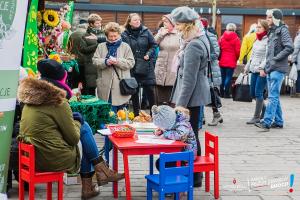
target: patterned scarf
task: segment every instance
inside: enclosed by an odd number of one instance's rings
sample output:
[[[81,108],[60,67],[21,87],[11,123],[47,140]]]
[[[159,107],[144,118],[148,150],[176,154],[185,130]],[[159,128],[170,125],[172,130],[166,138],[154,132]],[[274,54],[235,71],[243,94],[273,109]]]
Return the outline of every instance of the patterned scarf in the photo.
[[[111,56],[116,58],[117,56],[117,50],[120,46],[122,42],[122,39],[121,38],[116,41],[114,42],[107,41],[106,44],[108,51],[107,55],[106,56],[107,59]]]
[[[191,32],[187,38],[185,39],[181,38],[181,41],[180,48],[176,53],[173,59],[172,64],[171,72],[177,72],[178,69],[180,64],[180,60],[184,53],[184,51],[186,47],[189,43],[192,40],[201,36],[202,35],[206,34],[205,33],[199,29],[196,31]]]

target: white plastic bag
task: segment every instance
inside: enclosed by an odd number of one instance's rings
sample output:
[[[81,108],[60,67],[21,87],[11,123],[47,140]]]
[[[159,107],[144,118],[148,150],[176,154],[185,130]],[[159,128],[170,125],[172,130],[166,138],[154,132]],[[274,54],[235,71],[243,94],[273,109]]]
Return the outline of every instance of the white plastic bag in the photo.
[[[241,84],[243,79],[244,74],[242,73],[240,73],[235,82],[236,86],[237,84]]]
[[[238,77],[235,82],[235,85],[239,84],[246,85],[250,85],[250,75],[248,74],[240,73]]]
[[[292,81],[296,81],[298,77],[298,73],[296,64],[294,63],[292,66],[291,70],[289,74],[289,79],[294,80]]]

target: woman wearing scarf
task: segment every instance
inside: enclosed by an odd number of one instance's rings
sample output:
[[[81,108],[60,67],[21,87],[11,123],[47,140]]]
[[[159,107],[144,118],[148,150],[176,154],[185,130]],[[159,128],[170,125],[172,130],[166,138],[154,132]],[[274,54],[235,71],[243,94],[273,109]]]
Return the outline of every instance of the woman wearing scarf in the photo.
[[[149,29],[141,24],[141,20],[140,16],[136,13],[130,13],[126,21],[124,26],[125,30],[122,34],[123,41],[130,45],[131,48],[134,55],[135,65],[131,72],[138,82],[139,86],[143,87],[143,92],[145,92],[147,100],[148,98],[150,109],[154,104],[155,100],[154,95],[154,87],[156,83],[155,79],[154,66],[155,49],[157,46],[153,36]],[[140,106],[139,93],[138,89],[136,94],[132,95],[133,108],[135,116],[139,115]]]
[[[106,38],[103,30],[102,29],[102,18],[97,14],[91,14],[88,18],[88,24],[89,24],[85,35],[81,38],[79,50],[82,55],[83,55],[84,59],[84,71],[80,74],[82,82],[78,87],[82,89],[81,93],[87,95],[95,95],[97,72],[96,68],[93,64],[92,59],[98,45],[98,44],[102,43],[106,41]]]
[[[197,140],[197,154],[201,156],[201,150],[198,133],[198,127],[200,106],[205,106],[211,102],[209,85],[207,76],[208,58],[208,53],[210,49],[209,43],[203,31],[195,25],[199,17],[195,11],[188,7],[178,7],[172,11],[171,15],[176,24],[175,27],[177,31],[181,33],[182,41],[180,49],[176,54],[174,58],[173,71],[177,71],[177,78],[172,92],[171,99],[176,106],[181,106],[190,109],[190,121]],[[194,175],[194,187],[201,187],[202,179],[202,174],[198,173]]]
[[[121,29],[118,23],[110,22],[105,27],[105,34],[107,38],[107,43],[101,43],[96,50],[95,54],[93,58],[93,64],[96,66],[98,75],[97,81],[97,93],[99,98],[108,101],[112,103],[113,109],[115,112],[123,108],[128,102],[131,97],[130,95],[121,95],[119,85],[120,79],[127,78],[131,77],[130,73],[130,69],[133,68],[135,61],[130,47],[126,42],[122,42],[121,35]],[[116,72],[116,70],[119,75],[119,79]]]
[[[250,59],[247,63],[245,67],[245,71],[246,73],[250,71],[252,73],[251,78],[251,93],[252,97],[256,99],[256,105],[254,115],[251,120],[248,121],[247,124],[254,124],[260,121],[261,118],[263,118],[265,109],[264,96],[263,94],[267,84],[266,75],[264,72],[264,70],[266,63],[266,51],[268,38],[267,37],[267,33],[269,28],[268,24],[266,20],[259,20],[257,25],[256,40],[253,45],[252,53]]]
[[[175,54],[180,47],[180,37],[175,29],[175,25],[172,19],[170,14],[162,16],[163,27],[161,27],[155,37],[155,40],[159,46],[159,51],[158,56],[156,62],[155,68],[156,84],[157,84],[156,89],[157,93],[156,96],[156,100],[157,104],[169,103],[171,94],[176,78],[176,72],[172,72],[172,62]]]

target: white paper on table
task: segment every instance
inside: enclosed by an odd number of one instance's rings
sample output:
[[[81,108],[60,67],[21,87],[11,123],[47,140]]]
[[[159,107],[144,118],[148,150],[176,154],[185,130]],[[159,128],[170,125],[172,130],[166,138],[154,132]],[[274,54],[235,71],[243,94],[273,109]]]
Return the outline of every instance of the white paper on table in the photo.
[[[96,131],[102,135],[107,136],[112,134],[110,130],[108,129],[100,129],[102,130],[98,130]]]
[[[161,139],[161,138],[154,135],[138,135],[138,140],[134,141],[137,143],[154,144],[167,144],[165,145],[171,144],[175,141],[173,140]]]

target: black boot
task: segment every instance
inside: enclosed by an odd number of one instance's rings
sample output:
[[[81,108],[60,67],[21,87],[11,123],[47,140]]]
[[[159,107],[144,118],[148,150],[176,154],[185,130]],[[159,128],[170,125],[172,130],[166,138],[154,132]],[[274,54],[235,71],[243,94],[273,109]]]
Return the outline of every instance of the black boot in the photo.
[[[194,174],[194,187],[202,187],[202,185],[203,173],[201,172],[197,172],[195,173]]]

